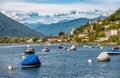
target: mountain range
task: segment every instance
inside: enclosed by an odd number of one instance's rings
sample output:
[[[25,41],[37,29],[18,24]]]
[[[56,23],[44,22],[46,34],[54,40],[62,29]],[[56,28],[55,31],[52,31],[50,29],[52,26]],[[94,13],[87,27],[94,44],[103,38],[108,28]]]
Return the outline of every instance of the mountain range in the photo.
[[[69,34],[72,28],[76,28],[80,27],[80,26],[85,24],[89,21],[95,21],[99,19],[97,18],[105,18],[105,16],[101,16],[96,18],[91,19],[85,18],[80,18],[68,21],[68,20],[58,22],[58,23],[47,24],[35,23],[25,23],[23,24],[34,30],[40,32],[44,33],[46,35],[51,35],[51,34],[55,36],[57,36],[60,31],[61,33],[61,31],[65,33],[65,34]]]
[[[43,33],[37,32],[33,30],[18,22],[8,17],[1,13],[0,14],[0,37],[42,37],[45,35],[41,34]]]

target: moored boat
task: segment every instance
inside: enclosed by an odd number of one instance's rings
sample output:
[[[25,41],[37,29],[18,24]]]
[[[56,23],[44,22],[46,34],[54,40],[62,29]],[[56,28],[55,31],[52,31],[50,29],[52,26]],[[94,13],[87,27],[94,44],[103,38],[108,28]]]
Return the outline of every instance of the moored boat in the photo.
[[[111,49],[116,50],[120,50],[120,47],[114,47]]]
[[[64,48],[63,44],[58,44],[57,43],[58,49],[63,49]]]
[[[120,55],[120,52],[117,50],[108,50],[104,52],[108,53],[110,55]]]
[[[62,49],[64,47],[62,46],[58,46],[59,49]]]
[[[28,48],[30,49],[25,50],[25,54],[34,54],[35,52],[33,48]]]
[[[98,62],[107,62],[111,60],[111,59],[108,53],[104,52],[101,52],[97,58]]]
[[[37,67],[41,65],[41,63],[38,57],[34,54],[31,54],[27,56],[21,63],[22,67],[27,67],[25,68],[32,67]]]
[[[70,48],[70,50],[76,50],[76,46],[74,45],[73,44]]]
[[[48,47],[44,47],[46,48],[43,48],[43,52],[49,52],[50,51]]]

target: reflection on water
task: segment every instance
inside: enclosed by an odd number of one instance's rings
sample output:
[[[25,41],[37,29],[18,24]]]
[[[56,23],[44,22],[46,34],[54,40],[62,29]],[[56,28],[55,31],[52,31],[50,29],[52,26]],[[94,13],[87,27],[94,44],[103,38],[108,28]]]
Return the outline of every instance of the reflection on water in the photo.
[[[50,48],[50,52],[44,53],[46,52],[42,52],[42,49],[48,45],[32,44],[30,44],[30,47],[35,49],[36,54],[39,58],[40,59],[42,64],[41,67],[34,68],[30,68],[22,69],[20,63],[23,59],[22,56],[27,47],[27,44],[1,44],[0,47],[0,78],[119,78],[120,76],[120,56],[112,56],[110,62],[100,63],[98,63],[96,59],[102,50],[98,48],[92,48],[90,49],[84,48],[81,46],[77,46],[77,50],[76,51],[72,51],[60,49],[57,48],[57,45],[53,45],[47,47]],[[10,65],[14,66],[13,67],[13,71],[8,71],[7,68]],[[88,63],[88,59],[92,59],[92,64]],[[70,48],[72,46],[70,45],[64,45],[68,48]],[[110,47],[109,48],[108,46],[103,49],[109,49]]]

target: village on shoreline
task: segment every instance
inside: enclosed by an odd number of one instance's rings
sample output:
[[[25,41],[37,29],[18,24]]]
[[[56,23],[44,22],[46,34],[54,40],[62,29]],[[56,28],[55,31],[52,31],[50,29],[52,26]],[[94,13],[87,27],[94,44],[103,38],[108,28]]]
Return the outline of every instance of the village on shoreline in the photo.
[[[106,45],[119,46],[120,44],[120,14],[119,16],[120,12],[120,10],[119,8],[116,12],[105,18],[100,18],[96,21],[90,21],[84,25],[80,26],[81,27],[74,29],[76,28],[72,28],[70,32],[70,34],[65,34],[63,31],[59,32],[57,36],[55,36],[51,34],[48,36],[39,38],[35,37],[8,37],[10,36],[2,37],[0,39],[0,43],[4,43],[4,44],[8,43],[13,44],[13,43],[28,44],[56,44],[60,43],[65,44],[74,44],[76,45],[89,44],[91,45],[97,43],[95,44]]]

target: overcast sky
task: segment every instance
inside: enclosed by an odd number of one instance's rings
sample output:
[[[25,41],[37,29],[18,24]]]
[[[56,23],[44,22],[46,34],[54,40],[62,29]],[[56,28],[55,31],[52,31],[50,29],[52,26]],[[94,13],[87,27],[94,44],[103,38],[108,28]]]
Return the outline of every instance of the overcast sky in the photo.
[[[0,6],[0,11],[10,17],[18,21],[23,22],[27,22],[34,23],[38,22],[43,23],[53,23],[64,20],[68,19],[70,20],[82,17],[89,18],[94,18],[99,16],[102,15],[106,16],[109,15],[119,8],[120,8],[120,0],[0,0],[1,5]]]

